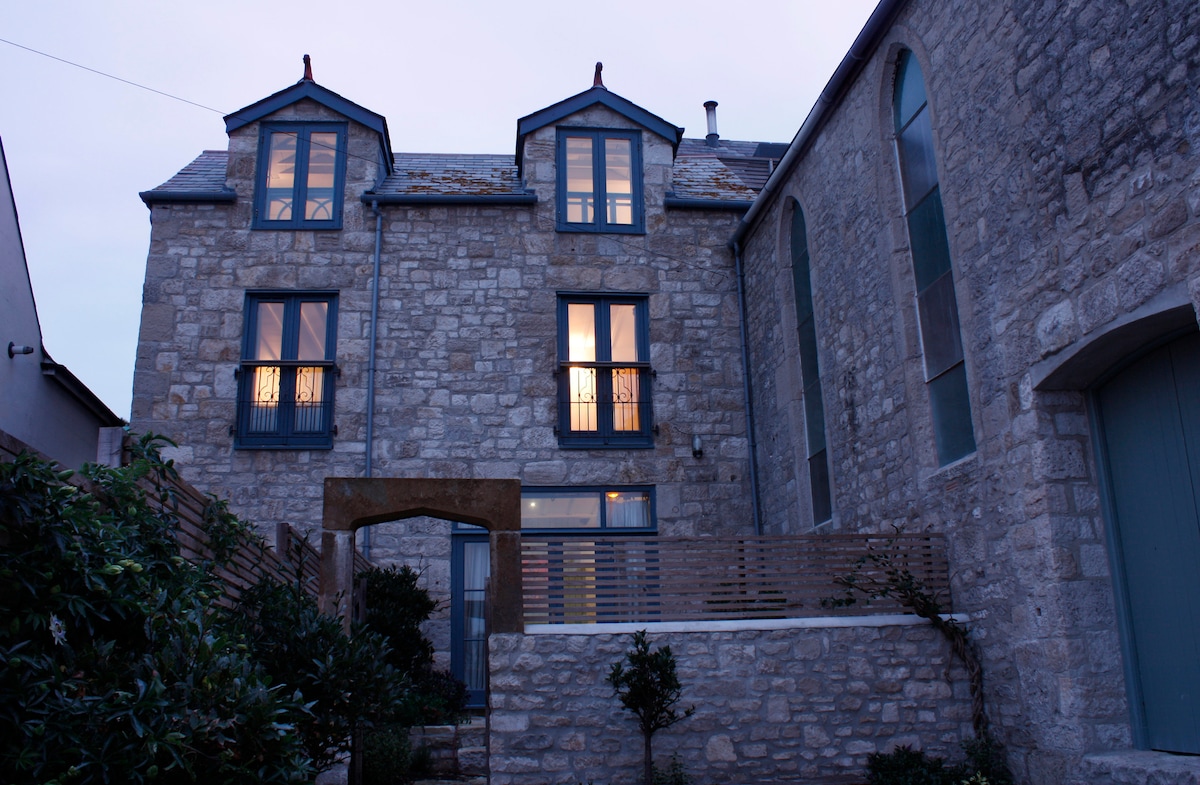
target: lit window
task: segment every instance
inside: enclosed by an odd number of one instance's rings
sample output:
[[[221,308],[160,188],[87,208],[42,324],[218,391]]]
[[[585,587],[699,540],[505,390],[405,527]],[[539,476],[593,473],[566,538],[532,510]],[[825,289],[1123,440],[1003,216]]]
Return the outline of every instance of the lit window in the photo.
[[[616,295],[605,296],[563,295],[559,303],[559,433],[561,445],[587,447],[620,446],[651,446],[650,425],[649,351],[647,301],[644,296]]]
[[[259,174],[257,182],[255,226],[259,228],[302,229],[336,229],[341,227],[342,194],[345,168],[345,126],[337,124],[279,124],[263,126],[259,157]]]
[[[592,487],[563,489],[529,488],[522,489],[521,504],[521,525],[523,530],[610,529],[628,530],[637,529],[646,530],[654,528],[651,489],[644,487],[631,488],[625,487],[599,488]]]
[[[558,229],[562,231],[589,231],[639,233],[643,231],[643,220],[641,186],[640,135],[634,132],[568,129],[558,129]]]
[[[912,52],[905,51],[898,64],[894,102],[895,130],[917,296],[918,317],[939,465],[945,465],[969,454],[976,449],[961,335],[947,234],[940,195],[929,110],[920,67]]]
[[[247,295],[245,342],[239,376],[239,401],[237,423],[237,443],[239,447],[282,447],[319,448],[332,446],[332,410],[336,308],[336,295],[324,293],[278,294]]]

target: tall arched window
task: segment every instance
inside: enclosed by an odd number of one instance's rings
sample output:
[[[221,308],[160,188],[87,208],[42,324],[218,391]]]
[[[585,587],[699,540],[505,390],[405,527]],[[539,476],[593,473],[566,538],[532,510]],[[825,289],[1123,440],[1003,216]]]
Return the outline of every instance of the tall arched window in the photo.
[[[960,327],[945,222],[940,194],[928,105],[920,66],[910,51],[904,51],[899,59],[894,100],[896,140],[917,295],[919,326],[939,464],[945,465],[974,451],[975,443]]]
[[[800,206],[793,201],[790,240],[790,250],[793,274],[807,441],[808,465],[814,523],[821,523],[832,517],[830,479],[826,445],[824,411],[820,379],[810,271],[810,260],[807,245],[805,220]]]

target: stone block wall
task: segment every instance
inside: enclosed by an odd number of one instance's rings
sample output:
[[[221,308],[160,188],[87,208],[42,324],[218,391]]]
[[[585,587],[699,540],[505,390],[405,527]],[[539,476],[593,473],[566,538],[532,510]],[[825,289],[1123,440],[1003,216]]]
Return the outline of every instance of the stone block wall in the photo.
[[[669,188],[672,154],[669,140],[643,133],[647,234],[607,235],[555,232],[554,127],[530,135],[524,157],[527,186],[538,194],[537,205],[383,205],[373,469],[377,477],[516,478],[526,485],[654,485],[659,532],[669,535],[729,534],[751,530],[737,288],[732,255],[725,245],[738,219],[728,211],[667,210],[662,203]],[[235,205],[155,204],[145,294],[134,387],[132,427],[169,435],[181,446],[170,453],[189,482],[231,500],[232,509],[269,532],[281,520],[307,530],[318,527],[324,476],[360,477],[365,470],[366,409],[375,217],[360,197],[375,185],[372,133],[352,122],[343,229],[329,232],[251,230],[258,124],[232,133],[227,184],[238,193]],[[330,450],[235,450],[233,435],[245,292],[250,289],[338,290],[334,445]],[[652,449],[560,449],[557,437],[557,292],[630,292],[647,295],[655,434]],[[627,128],[629,121],[595,107],[565,123]],[[304,101],[269,119],[333,119],[328,110]],[[704,440],[704,458],[692,457],[692,435]]]
[[[956,608],[976,616],[996,729],[1022,782],[1067,782],[1086,752],[1130,747],[1132,736],[1099,482],[1084,389],[1091,379],[1057,390],[1042,384],[1052,369],[1109,329],[1174,304],[1200,304],[1200,92],[1200,8],[1190,2],[1079,3],[1031,0],[1000,4],[909,2],[748,238],[745,253],[752,378],[764,520],[777,532],[811,527],[801,453],[805,438],[787,230],[793,198],[806,216],[835,513],[832,528],[874,531],[895,524],[947,532]],[[937,465],[916,314],[913,274],[893,140],[892,95],[897,54],[906,47],[914,53],[924,73],[959,309],[977,452],[943,468]],[[1124,358],[1115,352],[1099,361],[1112,367]]]
[[[648,636],[652,646],[669,645],[677,659],[684,706],[695,705],[695,715],[654,736],[655,759],[664,766],[676,753],[696,785],[793,783],[812,778],[863,775],[867,756],[905,743],[942,756],[960,757],[959,741],[970,736],[970,703],[965,673],[951,658],[948,644],[926,623],[909,616],[904,622],[874,626],[862,619],[833,620],[854,626],[751,628],[721,631],[656,632],[651,624]],[[574,785],[580,782],[609,785],[641,782],[642,740],[635,718],[621,706],[604,677],[630,648],[631,634],[574,634],[565,626],[562,631],[499,635],[490,637],[490,765],[492,785]]]

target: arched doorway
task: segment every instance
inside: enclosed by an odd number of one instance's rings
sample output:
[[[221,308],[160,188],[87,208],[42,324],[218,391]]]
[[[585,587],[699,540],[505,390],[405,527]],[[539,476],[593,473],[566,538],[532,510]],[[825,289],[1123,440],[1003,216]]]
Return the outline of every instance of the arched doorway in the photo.
[[[1200,335],[1194,328],[1139,356],[1092,389],[1100,468],[1104,483],[1118,605],[1121,613],[1135,732],[1141,746],[1164,751],[1200,754]]]

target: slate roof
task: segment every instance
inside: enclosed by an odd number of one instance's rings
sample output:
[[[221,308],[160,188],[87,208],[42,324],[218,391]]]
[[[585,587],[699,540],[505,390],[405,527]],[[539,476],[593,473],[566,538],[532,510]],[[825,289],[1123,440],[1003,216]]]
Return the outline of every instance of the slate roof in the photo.
[[[204,152],[192,162],[166,182],[153,189],[138,194],[147,203],[174,201],[232,201],[236,198],[234,192],[226,186],[226,175],[228,156],[226,151],[218,150],[209,150]]]
[[[676,160],[673,175],[675,197],[683,199],[751,201],[763,186],[788,145],[745,141],[718,139],[715,146],[708,144],[706,139],[685,139],[681,141]]]
[[[520,180],[515,156],[486,154],[434,154],[400,153],[395,155],[393,170],[373,193],[381,200],[430,197],[504,199],[529,198],[528,193]],[[786,149],[786,145],[719,139],[717,146],[711,146],[703,139],[684,139],[680,142],[673,172],[673,195],[676,199],[742,203],[752,201]],[[140,195],[147,204],[172,201],[232,201],[235,194],[225,186],[227,159],[226,151],[206,151],[165,183]]]
[[[379,195],[509,195],[524,194],[525,190],[520,181],[514,156],[483,154],[432,154],[400,153],[394,156],[394,171],[374,192]]]

